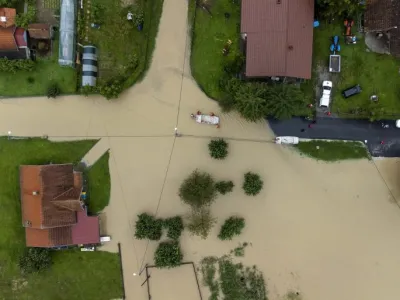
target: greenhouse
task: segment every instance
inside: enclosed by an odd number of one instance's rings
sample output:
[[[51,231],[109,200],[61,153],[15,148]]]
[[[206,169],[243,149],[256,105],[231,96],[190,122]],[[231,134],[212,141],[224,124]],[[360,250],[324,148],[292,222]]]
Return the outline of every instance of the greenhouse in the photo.
[[[61,8],[60,13],[60,26],[59,49],[59,64],[62,66],[68,66],[75,67],[75,59],[76,47],[75,43],[76,27],[76,0],[62,0]]]
[[[87,86],[96,86],[97,72],[97,49],[93,46],[84,46],[83,48],[82,63],[82,87]]]

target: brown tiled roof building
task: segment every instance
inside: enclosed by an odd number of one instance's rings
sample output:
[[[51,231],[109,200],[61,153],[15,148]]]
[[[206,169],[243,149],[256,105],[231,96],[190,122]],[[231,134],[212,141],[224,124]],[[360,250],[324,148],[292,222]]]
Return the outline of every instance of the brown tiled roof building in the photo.
[[[389,33],[390,51],[394,56],[400,57],[400,0],[367,0],[366,6],[366,10],[364,16],[364,24],[366,32],[378,32]]]
[[[88,216],[84,205],[80,199],[82,188],[82,173],[74,171],[72,164],[64,164],[60,165],[26,165],[20,167],[20,183],[21,195],[22,223],[25,228],[26,234],[26,245],[30,247],[53,247],[80,244],[94,244],[99,242],[99,226],[98,217],[92,217]],[[91,226],[82,226],[82,224],[88,224]]]
[[[247,77],[273,77],[271,76],[302,78],[307,79],[311,78],[312,60],[313,31],[314,9],[314,0],[242,0],[241,9],[241,31],[246,40],[246,70],[245,72]]]

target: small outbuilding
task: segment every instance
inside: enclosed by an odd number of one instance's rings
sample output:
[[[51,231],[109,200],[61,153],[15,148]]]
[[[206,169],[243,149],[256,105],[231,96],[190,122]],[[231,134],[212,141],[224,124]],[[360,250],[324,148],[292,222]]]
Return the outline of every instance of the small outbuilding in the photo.
[[[97,74],[98,70],[97,49],[96,47],[89,45],[91,46],[84,46],[83,48],[82,61],[82,87],[87,86],[96,86]]]

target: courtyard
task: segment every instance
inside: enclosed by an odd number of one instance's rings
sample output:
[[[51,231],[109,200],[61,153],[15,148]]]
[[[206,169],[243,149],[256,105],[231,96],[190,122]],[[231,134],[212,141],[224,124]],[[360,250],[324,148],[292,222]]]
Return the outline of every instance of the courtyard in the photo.
[[[85,157],[99,157],[110,148],[111,199],[104,211],[107,234],[112,235],[112,241],[101,248],[105,251],[116,253],[121,242],[125,287],[127,299],[148,299],[143,274],[138,275],[146,264],[152,264],[156,243],[133,239],[134,223],[138,214],[145,211],[164,218],[178,214],[185,215],[188,211],[177,195],[178,188],[187,173],[198,167],[218,177],[233,180],[236,186],[231,194],[219,198],[213,207],[213,213],[217,218],[217,223],[207,240],[191,236],[185,231],[181,240],[185,260],[197,263],[205,256],[226,254],[241,242],[251,243],[241,261],[247,266],[256,265],[264,273],[270,300],[282,300],[289,290],[299,291],[304,299],[349,300],[360,299],[395,298],[400,292],[397,280],[400,270],[396,262],[400,259],[398,233],[400,225],[400,211],[396,205],[399,200],[398,175],[392,161],[371,161],[364,159],[328,164],[302,157],[293,149],[274,145],[271,141],[274,137],[266,122],[248,123],[235,113],[221,114],[218,105],[205,96],[190,75],[190,54],[188,50],[187,3],[165,0],[153,61],[146,77],[142,82],[124,92],[118,102],[108,102],[98,95],[87,98],[77,96],[61,97],[56,102],[42,97],[32,99],[5,99],[1,101],[0,128],[4,135],[10,130],[14,136],[48,136],[52,140],[101,139]],[[231,241],[221,242],[216,236],[222,221],[231,214],[239,214],[246,219],[246,229],[240,237]],[[240,186],[243,173],[252,169],[262,176],[266,186],[255,198],[245,198]],[[207,145],[211,137],[223,137],[230,143],[230,154],[225,162],[211,160],[207,150]],[[197,124],[190,118],[190,114],[198,110],[217,113],[221,118],[221,128]],[[193,277],[174,274],[173,281],[178,277],[181,285],[193,286]],[[193,294],[193,290],[189,289],[182,297],[188,300]],[[154,282],[162,282],[161,276],[169,276],[159,272]],[[156,296],[167,286],[156,284],[160,291],[153,291]],[[201,286],[204,297],[209,296],[207,287]],[[174,128],[178,128],[181,137],[174,136]]]

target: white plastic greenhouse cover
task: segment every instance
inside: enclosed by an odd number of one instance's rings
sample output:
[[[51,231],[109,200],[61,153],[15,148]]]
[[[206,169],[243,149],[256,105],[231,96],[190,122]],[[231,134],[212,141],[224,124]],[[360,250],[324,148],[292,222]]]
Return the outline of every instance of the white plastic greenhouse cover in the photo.
[[[75,34],[76,26],[75,28],[76,18],[76,0],[62,0],[61,8],[60,13],[60,26],[59,49],[59,64],[62,66],[69,66],[74,67],[75,63],[75,53],[76,49],[75,40]]]

